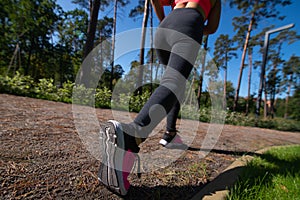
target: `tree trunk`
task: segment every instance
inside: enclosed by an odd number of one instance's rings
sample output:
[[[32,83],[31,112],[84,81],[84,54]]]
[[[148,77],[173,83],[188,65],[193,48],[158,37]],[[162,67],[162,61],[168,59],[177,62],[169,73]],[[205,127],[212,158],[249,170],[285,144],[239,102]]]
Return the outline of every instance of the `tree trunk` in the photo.
[[[266,119],[268,115],[269,111],[268,113],[269,108],[268,103],[268,95],[266,87],[266,78],[264,78],[264,118]]]
[[[114,71],[114,59],[115,43],[116,27],[117,11],[117,6],[118,0],[115,0],[114,6],[114,10],[113,27],[113,35],[111,47],[111,68],[110,85],[110,91],[113,91],[113,87]]]
[[[202,94],[203,80],[204,73],[205,69],[205,60],[202,64],[202,66],[199,79],[198,90],[197,96],[198,106],[199,111],[200,109],[201,104],[200,102]],[[207,59],[206,58],[206,55],[204,53],[203,60]]]
[[[151,5],[150,8],[150,28],[151,26],[150,31],[150,39],[151,43],[150,46],[151,50],[150,61],[150,80],[151,78],[150,83],[150,94],[152,94],[153,90],[153,71],[154,55],[154,44],[153,23],[153,10]]]
[[[25,77],[27,75],[31,75],[33,78],[33,74],[30,74],[31,59],[33,52],[33,51],[35,48],[35,42],[33,36],[32,31],[30,31],[30,42],[28,46],[29,46],[28,55],[26,62],[25,69],[24,68],[24,73]]]
[[[90,0],[90,18],[87,33],[87,40],[85,44],[84,51],[84,58],[90,53],[94,46],[94,42],[96,30],[98,19],[99,10],[100,6],[100,0],[93,0],[95,1]]]
[[[228,61],[228,52],[226,52],[225,57],[225,62],[224,75],[224,79],[223,94],[223,109],[226,110],[227,104],[227,77]]]
[[[253,64],[252,59],[252,49],[250,52],[250,49],[248,53],[249,59],[249,66],[248,81],[248,92],[246,106],[246,117],[249,113],[249,103],[251,96],[251,84],[252,68],[253,67],[252,64],[253,66],[252,62]]]
[[[88,55],[92,50],[94,46],[94,42],[96,30],[98,19],[99,10],[100,6],[100,0],[93,0],[95,1],[90,0],[90,18],[87,33],[87,40],[85,44],[83,57],[86,58]],[[80,75],[80,82],[86,86],[87,87],[89,87],[89,76],[91,72],[91,66],[89,65],[85,65],[85,67],[83,67],[81,72]]]
[[[9,72],[14,62],[15,62],[13,76],[15,73],[15,71],[16,65],[20,51],[19,50],[19,43],[17,43],[17,44],[14,51],[13,56],[11,58],[8,69],[7,70],[6,76],[7,75],[9,75]]]
[[[227,58],[226,59],[226,66],[224,70],[224,87],[223,91],[224,89],[223,94],[223,109],[226,110],[227,104],[227,97],[226,99],[227,95]],[[225,56],[227,57],[227,55]]]
[[[273,69],[274,70],[273,77],[274,85],[272,85],[272,87],[271,91],[272,91],[270,99],[270,113],[273,120],[275,114],[274,105],[275,100],[276,96],[276,78],[277,64],[274,64]],[[278,55],[280,55],[281,49],[282,44],[279,44],[278,51]]]
[[[251,16],[251,19],[249,24],[247,33],[246,38],[243,49],[242,57],[241,61],[239,74],[237,87],[236,90],[234,101],[233,111],[236,111],[238,104],[239,94],[240,88],[242,77],[244,66],[245,59],[247,50],[250,37],[251,31],[252,31],[252,27],[254,22],[254,11]]]
[[[202,62],[202,66],[199,79],[198,90],[197,96],[198,106],[199,111],[200,109],[200,102],[202,94],[203,80],[205,69],[206,56],[206,52],[208,48],[207,46],[208,44],[208,36],[207,34],[204,44],[204,50]]]
[[[144,13],[142,29],[141,47],[140,52],[140,66],[138,72],[137,86],[139,87],[137,91],[138,94],[142,94],[143,90],[142,88],[143,80],[143,76],[144,66],[143,68],[144,62],[145,42],[146,34],[146,30],[149,14],[149,6],[150,0],[145,0]]]
[[[155,72],[155,76],[154,80],[157,81],[158,79],[158,73],[160,66],[160,64],[158,64],[157,63]]]
[[[291,89],[291,83],[288,84],[288,88],[285,104],[285,109],[284,118],[287,119],[288,117],[288,109],[289,97]],[[291,75],[290,81],[292,81],[293,80],[293,76]]]

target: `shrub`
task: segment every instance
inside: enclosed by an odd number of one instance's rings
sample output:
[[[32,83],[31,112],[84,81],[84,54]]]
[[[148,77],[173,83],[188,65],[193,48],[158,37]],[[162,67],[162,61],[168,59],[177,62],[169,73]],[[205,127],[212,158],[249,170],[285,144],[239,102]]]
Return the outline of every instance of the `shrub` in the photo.
[[[300,122],[295,120],[279,118],[276,118],[275,121],[277,122],[276,125],[276,129],[284,131],[300,131]]]
[[[34,80],[29,76],[24,76],[22,75],[18,72],[15,73],[17,74],[13,77],[12,78],[7,76],[1,76],[0,81],[0,91],[6,93],[18,95],[29,96],[34,96]]]
[[[183,105],[181,108],[180,115],[182,116],[180,117],[184,119],[199,120],[200,114],[198,110],[197,111],[197,107],[195,110],[195,107],[190,105]]]
[[[90,106],[95,106],[95,89],[87,88],[82,85],[76,85],[73,87],[72,96],[72,103],[74,104]]]
[[[38,82],[36,87],[35,88],[36,97],[38,98],[50,100],[57,101],[59,100],[59,96],[57,92],[57,88],[54,84],[54,80],[52,79],[48,79],[42,78],[44,79],[39,79],[39,82]]]
[[[258,122],[257,126],[261,128],[276,129],[277,124],[275,120],[265,119],[260,119]]]
[[[145,91],[142,95],[138,95],[132,96],[130,97],[129,106],[129,111],[134,112],[139,112],[142,108],[151,95],[149,91]]]
[[[229,124],[243,126],[255,126],[255,117],[251,116],[245,116],[245,114],[244,113],[232,112],[228,112],[226,118],[226,124]]]
[[[66,81],[68,82],[63,83],[63,87],[58,89],[59,102],[60,101],[68,103],[71,103],[72,101],[72,94],[73,88],[75,84],[70,81]]]
[[[82,85],[75,86],[75,84],[69,81],[65,82],[62,88],[57,88],[54,84],[54,79],[40,79],[38,83],[35,83],[31,77],[22,75],[17,71],[14,77],[4,76],[0,76],[0,92],[5,93],[39,98],[70,103],[95,107],[100,108],[108,108],[119,109],[134,112],[139,112],[149,98],[151,94],[149,91],[145,91],[142,95],[135,95],[122,93],[112,99],[112,92],[107,88],[98,89],[86,88]],[[228,112],[220,110],[212,111],[211,107],[203,107],[199,110],[191,106],[183,106],[180,114],[182,118],[195,120],[199,120],[203,122],[211,122],[212,118],[216,122],[220,121],[226,113],[226,119],[225,123],[228,124],[243,126],[257,126],[261,128],[275,129],[285,131],[300,131],[300,122],[295,120],[279,118],[271,119],[259,119],[257,122],[254,115],[245,116],[244,113],[232,112]]]
[[[130,108],[129,104],[131,96],[128,92],[128,94],[122,93],[117,97],[115,97],[113,98],[111,104],[112,102],[112,108],[115,109],[120,110],[129,111],[129,106]]]
[[[110,108],[111,106],[111,100],[112,94],[110,90],[108,88],[104,87],[103,89],[96,89],[95,100],[95,107],[100,108]]]
[[[200,111],[200,121],[203,122],[210,122],[211,118],[211,109],[206,107],[201,107],[199,113]]]

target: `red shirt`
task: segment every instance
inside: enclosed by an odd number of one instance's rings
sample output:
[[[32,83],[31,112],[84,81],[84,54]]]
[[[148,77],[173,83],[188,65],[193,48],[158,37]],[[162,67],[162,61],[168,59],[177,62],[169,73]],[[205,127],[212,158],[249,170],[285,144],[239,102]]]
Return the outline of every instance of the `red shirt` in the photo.
[[[201,7],[204,13],[206,18],[207,18],[212,7],[210,0],[175,0],[175,5],[179,3],[195,2],[196,3]]]
[[[174,0],[160,0],[162,6],[172,6],[173,9],[175,6],[176,5]]]

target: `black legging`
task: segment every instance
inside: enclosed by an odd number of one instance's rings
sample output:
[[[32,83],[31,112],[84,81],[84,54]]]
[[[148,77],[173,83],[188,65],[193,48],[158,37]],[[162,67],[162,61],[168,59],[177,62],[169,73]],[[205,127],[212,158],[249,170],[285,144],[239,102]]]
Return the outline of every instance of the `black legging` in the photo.
[[[174,9],[162,22],[158,28],[155,37],[155,49],[156,47],[158,57],[161,63],[167,66],[159,86],[150,97],[131,125],[134,127],[136,136],[146,138],[162,119],[167,115],[167,129],[176,129],[176,121],[180,108],[180,104],[183,100],[183,96],[185,89],[186,81],[192,69],[198,53],[203,34],[203,17],[196,9],[190,8]]]

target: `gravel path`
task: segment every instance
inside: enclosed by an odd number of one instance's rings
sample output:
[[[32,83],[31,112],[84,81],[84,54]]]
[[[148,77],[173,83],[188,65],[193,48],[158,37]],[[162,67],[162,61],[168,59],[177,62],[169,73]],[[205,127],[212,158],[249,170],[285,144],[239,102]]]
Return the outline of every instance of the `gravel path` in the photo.
[[[122,199],[109,191],[97,181],[97,171],[100,162],[96,159],[97,155],[91,153],[85,148],[84,141],[76,128],[73,115],[72,105],[61,103],[2,94],[0,96],[0,199]],[[209,124],[201,123],[191,141],[189,135],[189,128],[182,132],[182,136],[187,135],[186,140],[191,143],[189,151],[165,150],[157,144],[164,130],[157,130],[158,134],[151,136],[141,147],[141,154],[147,155],[144,159],[143,168],[145,172],[139,180],[134,173],[130,177],[132,187],[127,199],[190,199],[240,156],[250,154],[265,147],[292,144],[300,144],[300,133],[290,132],[283,132],[272,130],[256,128],[225,125],[213,148],[199,150],[209,128]],[[96,115],[99,121],[106,121],[116,115],[109,110],[96,109]],[[176,154],[176,159],[164,167],[160,167],[164,162]],[[194,122],[186,120],[179,121],[189,125],[192,131]],[[117,112],[122,116],[127,116],[129,113]],[[154,154],[151,161],[147,159],[150,154]],[[129,117],[134,117],[135,113],[130,113]]]

